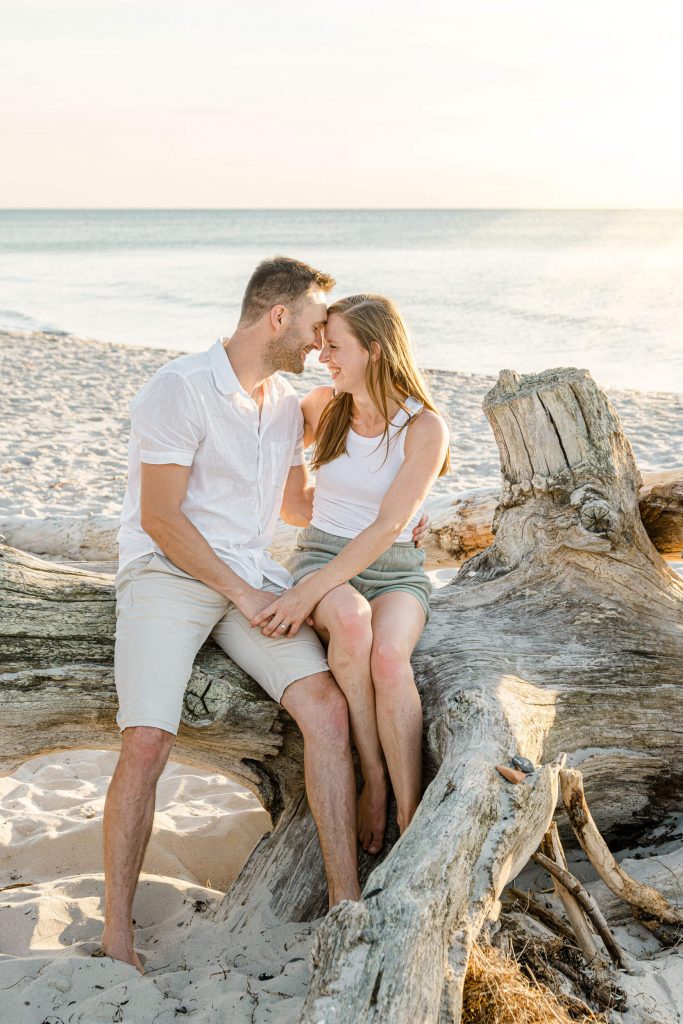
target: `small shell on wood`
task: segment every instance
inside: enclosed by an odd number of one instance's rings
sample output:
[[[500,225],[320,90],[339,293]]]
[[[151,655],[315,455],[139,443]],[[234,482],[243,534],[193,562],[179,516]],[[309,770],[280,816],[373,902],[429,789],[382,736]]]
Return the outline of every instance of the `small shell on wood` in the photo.
[[[532,774],[536,769],[534,764],[529,759],[524,757],[521,755],[515,755],[511,757],[511,761],[514,768],[519,770],[526,774]]]
[[[495,769],[508,781],[514,784],[518,784],[525,780],[526,776],[524,772],[504,765],[498,764]]]

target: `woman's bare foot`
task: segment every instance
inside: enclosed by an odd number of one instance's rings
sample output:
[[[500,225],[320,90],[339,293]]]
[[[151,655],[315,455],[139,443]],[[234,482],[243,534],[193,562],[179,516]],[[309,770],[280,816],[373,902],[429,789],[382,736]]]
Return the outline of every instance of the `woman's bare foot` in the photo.
[[[135,967],[142,974],[144,974],[143,964],[134,949],[130,939],[113,937],[110,939],[103,936],[101,943],[100,950],[92,954],[94,956],[107,956]]]
[[[399,808],[397,815],[397,823],[399,827],[399,831],[401,835],[405,832],[412,820],[417,809],[417,804],[412,806],[405,810],[405,811]]]
[[[387,801],[388,797],[386,777],[383,771],[372,778],[366,778],[357,805],[358,838],[364,850],[369,853],[374,854],[378,853],[383,845],[387,814]]]

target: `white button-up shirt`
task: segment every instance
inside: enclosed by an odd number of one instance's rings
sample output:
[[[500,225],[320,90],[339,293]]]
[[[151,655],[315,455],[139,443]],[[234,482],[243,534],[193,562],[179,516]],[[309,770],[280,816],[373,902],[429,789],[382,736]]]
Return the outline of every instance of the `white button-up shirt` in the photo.
[[[276,373],[265,381],[262,411],[241,385],[219,339],[207,352],[180,357],[162,367],[130,402],[131,425],[127,487],[118,535],[120,568],[142,555],[161,551],[140,525],[140,464],[176,464],[192,467],[182,511],[219,556],[237,574],[252,586],[261,589],[264,577],[285,588],[293,584],[290,574],[270,557],[267,549],[273,539],[289,468],[303,463],[303,419],[296,394],[290,384]]]

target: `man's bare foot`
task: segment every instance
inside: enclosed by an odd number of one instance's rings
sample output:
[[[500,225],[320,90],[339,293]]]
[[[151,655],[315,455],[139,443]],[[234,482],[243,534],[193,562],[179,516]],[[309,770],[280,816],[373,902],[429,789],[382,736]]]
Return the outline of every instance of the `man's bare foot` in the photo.
[[[383,845],[387,814],[387,800],[388,796],[386,778],[383,772],[372,780],[366,779],[357,804],[358,837],[362,847],[368,853],[375,854],[379,852]]]
[[[91,955],[96,956],[107,956],[135,967],[143,975],[144,971],[143,965],[133,947],[131,940],[124,937],[119,937],[105,938],[103,934],[100,946],[100,951]]]

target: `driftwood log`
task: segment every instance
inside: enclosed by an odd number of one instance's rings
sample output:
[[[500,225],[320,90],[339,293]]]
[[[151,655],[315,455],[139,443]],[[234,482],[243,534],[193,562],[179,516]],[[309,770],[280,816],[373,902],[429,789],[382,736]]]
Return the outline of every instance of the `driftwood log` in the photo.
[[[53,515],[45,519],[22,515],[0,518],[0,532],[8,545],[43,555],[77,559],[99,565],[103,571],[114,571],[117,554],[116,537],[119,525],[118,517],[96,514],[84,516]],[[423,543],[427,569],[456,566],[493,544],[493,520],[500,492],[495,488],[475,488],[453,494],[443,495],[428,500],[426,508],[431,524]],[[683,559],[683,468],[668,471],[642,472],[642,484],[638,493],[639,510],[643,524],[655,548],[667,559]],[[295,545],[298,528],[280,522],[270,551],[277,561],[285,561]]]
[[[430,622],[413,660],[425,712],[426,792],[411,827],[371,870],[365,860],[363,900],[343,903],[324,919],[315,936],[311,984],[300,1019],[306,1022],[458,1022],[464,976],[470,950],[484,923],[498,913],[501,891],[536,851],[556,809],[562,754],[581,767],[594,819],[606,837],[655,819],[681,799],[683,777],[679,768],[683,649],[683,583],[654,548],[638,513],[639,473],[615,412],[585,370],[562,369],[523,377],[505,370],[483,403],[501,454],[502,487],[493,522],[493,544],[465,563],[452,583],[434,595]],[[54,748],[117,746],[112,663],[114,609],[111,577],[60,567],[4,547],[0,561],[0,712],[3,722],[0,757],[7,767]],[[300,739],[290,720],[210,643],[201,653],[188,688],[175,758],[224,770],[254,791],[271,815],[275,829],[261,841],[217,910],[214,925],[226,933],[320,916],[325,904],[324,880],[315,829],[303,794]],[[494,768],[515,754],[524,755],[538,767],[521,785],[509,785]]]

